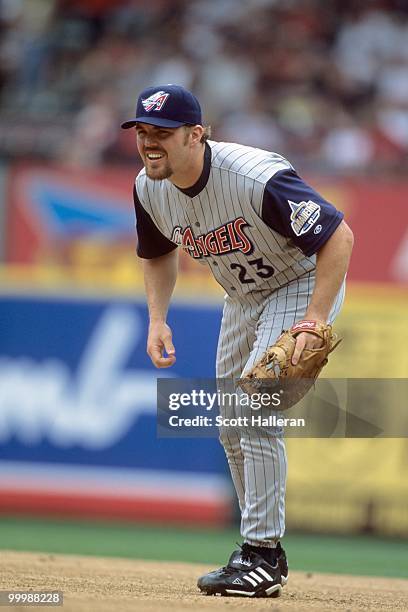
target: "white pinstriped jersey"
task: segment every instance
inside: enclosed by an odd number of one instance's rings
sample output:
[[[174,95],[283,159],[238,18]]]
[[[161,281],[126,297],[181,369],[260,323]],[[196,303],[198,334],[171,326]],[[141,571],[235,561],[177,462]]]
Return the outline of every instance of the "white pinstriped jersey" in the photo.
[[[298,177],[290,163],[278,154],[237,144],[208,141],[203,173],[196,185],[187,190],[180,190],[168,180],[155,181],[148,178],[144,169],[137,175],[135,186],[135,200],[140,256],[149,258],[161,255],[180,245],[196,260],[209,265],[215,278],[230,296],[244,297],[253,292],[271,292],[315,269],[315,253],[333,232],[342,219],[342,215]],[[154,235],[149,231],[154,224]]]
[[[136,180],[134,192],[139,256],[145,258],[158,257],[181,245],[198,262],[209,265],[216,279],[227,291],[217,352],[217,379],[236,378],[255,363],[281,332],[305,316],[315,281],[316,254],[341,222],[343,215],[299,177],[289,162],[280,155],[236,144],[211,141],[206,145],[202,175],[193,187],[181,190],[167,180],[152,181],[142,169]],[[275,435],[247,435],[222,427],[220,437],[226,453],[242,514],[241,531],[244,541],[255,546],[273,547],[284,534],[285,520],[286,455],[283,438]],[[330,322],[337,316],[343,296],[342,288],[333,306]]]

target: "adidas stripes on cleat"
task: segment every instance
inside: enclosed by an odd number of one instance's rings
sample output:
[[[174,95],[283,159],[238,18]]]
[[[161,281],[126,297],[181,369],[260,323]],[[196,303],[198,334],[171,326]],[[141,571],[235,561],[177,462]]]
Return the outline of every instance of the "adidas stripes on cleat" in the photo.
[[[241,549],[233,552],[226,566],[202,576],[197,583],[199,589],[207,595],[236,596],[247,597],[277,597],[281,595],[282,587],[287,581],[288,571],[285,553],[280,546],[275,565],[271,565],[261,556],[253,551],[253,547],[243,543]]]

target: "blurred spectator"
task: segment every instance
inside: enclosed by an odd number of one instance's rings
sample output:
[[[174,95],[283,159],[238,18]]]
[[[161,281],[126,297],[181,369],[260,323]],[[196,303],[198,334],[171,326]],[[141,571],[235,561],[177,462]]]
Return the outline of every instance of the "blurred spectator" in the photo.
[[[220,122],[217,129],[217,139],[229,142],[239,141],[242,144],[279,152],[282,148],[283,144],[283,134],[271,114],[266,112],[264,101],[260,98],[254,97],[250,105],[250,112],[239,111],[228,113]]]
[[[361,127],[353,121],[352,117],[341,109],[338,109],[336,114],[332,122],[332,126],[328,131],[322,142],[323,164],[325,168],[333,168],[345,172],[358,172],[365,167],[368,167],[373,161],[375,151],[371,136],[369,132]]]
[[[74,121],[71,138],[67,139],[64,148],[61,152],[61,160],[67,164],[76,165],[84,167],[89,166],[96,166],[103,162],[103,157],[106,150],[115,140],[118,120],[117,114],[114,111],[114,101],[109,91],[101,91],[94,95],[76,116]]]
[[[408,9],[404,0],[290,0],[284,3],[273,0],[63,0],[0,0],[0,155],[5,157],[32,154],[77,164],[96,165],[105,162],[134,163],[130,135],[119,134],[119,121],[133,111],[137,92],[148,84],[179,83],[194,90],[202,101],[206,121],[212,124],[215,138],[242,142],[279,151],[304,168],[351,173],[405,172],[408,165]],[[24,130],[32,135],[28,141],[20,137]]]
[[[384,62],[393,57],[398,47],[399,35],[399,26],[394,15],[380,10],[376,10],[376,2],[360,3],[360,10],[352,12],[346,19],[338,34],[334,50],[334,55],[343,76],[355,82],[356,86],[370,86],[375,80]]]
[[[249,114],[251,113],[250,102],[254,95],[256,84],[256,67],[244,57],[238,55],[231,49],[226,48],[217,56],[213,56],[202,66],[197,79],[196,91],[204,110],[205,116],[210,123],[216,122],[227,113],[248,109]]]

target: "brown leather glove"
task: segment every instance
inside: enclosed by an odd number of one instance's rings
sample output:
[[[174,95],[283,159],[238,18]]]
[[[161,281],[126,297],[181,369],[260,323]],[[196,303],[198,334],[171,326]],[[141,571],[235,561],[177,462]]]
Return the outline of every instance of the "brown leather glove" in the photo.
[[[243,391],[251,395],[255,393],[269,393],[276,392],[280,386],[283,390],[281,403],[277,410],[284,410],[296,404],[308,391],[328,361],[328,356],[338,345],[342,341],[333,333],[331,325],[316,321],[302,320],[294,325],[287,331],[283,331],[275,344],[268,348],[262,357],[240,381],[239,385]],[[291,363],[296,343],[296,337],[303,332],[308,332],[322,339],[322,344],[319,348],[310,349],[304,348],[296,366]]]

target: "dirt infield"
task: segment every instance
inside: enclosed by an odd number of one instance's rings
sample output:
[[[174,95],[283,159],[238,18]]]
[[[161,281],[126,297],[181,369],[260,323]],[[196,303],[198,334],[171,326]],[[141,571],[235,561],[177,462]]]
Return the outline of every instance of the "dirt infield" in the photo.
[[[141,561],[120,559],[1,551],[0,556],[0,590],[62,590],[64,594],[64,612],[128,612],[137,610],[149,612],[163,612],[163,610],[189,612],[221,610],[227,612],[241,609],[258,611],[263,610],[298,612],[308,611],[403,610],[408,610],[408,581],[401,580],[292,572],[287,586],[280,599],[259,599],[207,597],[200,594],[196,588],[196,579],[202,573],[211,569],[206,566],[180,563]],[[4,610],[26,610],[34,608],[22,607],[3,607]]]

